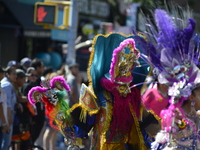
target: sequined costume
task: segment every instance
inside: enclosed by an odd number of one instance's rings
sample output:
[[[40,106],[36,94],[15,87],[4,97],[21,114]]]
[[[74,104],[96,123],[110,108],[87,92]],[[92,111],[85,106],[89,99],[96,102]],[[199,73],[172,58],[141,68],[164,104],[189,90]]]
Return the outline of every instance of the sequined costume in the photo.
[[[134,77],[133,73],[134,68],[139,62],[140,53],[139,50],[147,47],[145,45],[139,44],[141,39],[145,43],[143,38],[135,35],[125,36],[115,33],[107,35],[100,35],[96,36],[93,42],[93,48],[88,69],[88,75],[90,82],[89,86],[82,85],[80,101],[79,104],[75,104],[71,109],[73,118],[81,118],[76,122],[81,123],[80,128],[91,122],[87,115],[95,116],[95,120],[92,124],[93,128],[91,132],[91,149],[94,150],[118,149],[122,150],[131,149],[146,149],[144,142],[143,136],[140,130],[139,123],[142,114],[140,113],[141,103],[141,98],[139,90],[134,85],[133,79]],[[146,71],[145,74],[149,72],[144,67],[142,71]],[[80,108],[79,112],[76,111]],[[136,40],[138,37],[140,40]]]
[[[142,50],[152,48],[147,43],[143,36],[139,34],[130,35],[126,36],[118,33],[112,33],[107,35],[98,35],[94,38],[93,43],[88,70],[89,85],[82,84],[80,94],[79,103],[75,104],[70,108],[65,101],[64,94],[71,89],[70,88],[62,77],[55,77],[50,81],[43,81],[42,87],[34,87],[29,92],[29,99],[30,103],[34,104],[37,102],[45,102],[46,114],[50,119],[51,126],[61,131],[61,132],[65,138],[65,142],[69,149],[79,149],[82,144],[82,139],[87,138],[89,133],[91,138],[91,149],[94,150],[118,149],[123,150],[132,150],[136,149],[145,150],[146,148],[143,136],[141,132],[139,122],[142,116],[141,111],[142,106],[141,103],[140,87],[146,78],[139,74],[148,74],[147,65],[142,66],[144,62],[140,54]],[[139,76],[141,78],[136,78],[135,76]]]
[[[161,120],[161,131],[156,134],[155,141],[152,143],[151,148],[153,150],[169,149],[192,150],[199,149],[199,116],[195,119],[188,117],[183,107],[185,103],[190,104],[189,98],[192,94],[193,90],[199,87],[199,70],[196,65],[196,61],[199,57],[199,52],[196,51],[196,47],[200,47],[193,40],[198,36],[195,33],[195,28],[196,22],[191,18],[191,13],[189,9],[185,9],[181,8],[176,5],[170,5],[171,12],[166,10],[160,9],[156,9],[154,13],[154,23],[153,23],[147,19],[146,22],[148,30],[147,39],[152,42],[156,50],[156,51],[150,53],[148,60],[152,67],[152,68],[156,68],[159,72],[158,77],[158,82],[161,84],[167,84],[169,87],[168,91],[169,99],[168,98],[169,106],[164,109],[161,104],[160,106],[157,98],[154,98],[150,101],[154,101],[152,106],[150,102],[145,105],[154,112]],[[191,105],[186,105],[191,107],[191,110],[195,108],[191,101]],[[158,108],[155,107],[156,104]]]
[[[170,137],[172,133],[167,132],[163,130],[158,133],[156,139],[156,141],[152,144],[152,148],[153,150],[155,149],[159,150],[164,149],[171,149],[173,148],[177,150],[199,150],[200,148],[200,133],[199,135],[200,127],[200,119],[199,116],[195,122],[188,118],[185,118],[186,123],[187,121],[187,126],[183,129],[180,128],[176,125],[174,125],[174,128],[176,128],[176,133],[173,133],[173,140],[170,139]],[[194,123],[197,122],[197,124]]]

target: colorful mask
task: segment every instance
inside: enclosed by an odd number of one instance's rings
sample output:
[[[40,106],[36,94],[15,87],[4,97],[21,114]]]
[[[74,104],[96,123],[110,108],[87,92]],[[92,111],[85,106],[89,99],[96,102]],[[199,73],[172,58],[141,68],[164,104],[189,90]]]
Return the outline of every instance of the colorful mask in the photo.
[[[138,59],[140,55],[140,54],[139,50],[136,49],[134,40],[130,38],[131,39],[127,39],[120,43],[120,46],[115,49],[113,53],[113,59],[112,57],[111,67],[109,72],[110,74],[110,78],[112,82],[115,82],[120,84],[124,84],[132,82],[133,78],[131,71],[132,72],[134,66],[139,64]]]

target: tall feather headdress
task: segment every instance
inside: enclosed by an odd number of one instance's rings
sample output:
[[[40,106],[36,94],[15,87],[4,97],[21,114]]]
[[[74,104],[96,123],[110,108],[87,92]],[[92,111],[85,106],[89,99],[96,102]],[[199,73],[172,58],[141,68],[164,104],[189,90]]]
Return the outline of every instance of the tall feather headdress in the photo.
[[[158,82],[162,84],[169,84],[168,94],[170,97],[169,102],[170,104],[168,108],[161,111],[160,115],[162,119],[162,128],[165,132],[169,133],[169,146],[173,141],[173,137],[172,132],[174,132],[175,120],[174,110],[180,110],[181,115],[185,118],[185,114],[181,107],[184,101],[188,99],[191,94],[193,89],[200,86],[200,72],[197,66],[199,58],[199,44],[198,37],[195,33],[196,22],[192,18],[192,14],[188,8],[184,9],[176,5],[170,7],[170,10],[156,9],[153,14],[153,21],[147,17],[145,22],[146,26],[146,30],[144,33],[148,40],[153,44],[155,50],[148,52],[149,56],[147,59],[151,65],[159,71]]]
[[[170,7],[170,11],[169,9],[164,10],[160,9],[156,9],[153,14],[153,22],[150,18],[146,18],[145,25],[146,23],[146,30],[144,33],[147,38],[155,47],[155,51],[150,51],[149,54],[150,57],[147,59],[154,69],[155,67],[159,72],[158,78],[158,82],[162,84],[168,84],[169,86],[168,94],[170,97],[169,101],[170,105],[168,108],[161,111],[160,115],[162,119],[162,128],[165,133],[169,133],[169,145],[173,144],[173,139],[172,135],[174,132],[175,120],[175,116],[174,114],[175,110],[180,110],[182,116],[185,117],[184,111],[182,110],[181,106],[186,99],[191,95],[192,90],[200,85],[200,72],[197,66],[199,58],[199,44],[198,37],[195,33],[196,22],[192,18],[192,14],[188,8],[184,9],[176,5]]]
[[[150,57],[149,62],[153,67],[158,69],[160,73],[158,79],[160,83],[167,83],[171,85],[175,82],[179,82],[184,79],[186,84],[190,83],[193,84],[199,75],[199,73],[195,60],[198,60],[199,54],[195,53],[195,31],[196,23],[191,17],[191,13],[188,8],[184,10],[177,6],[172,6],[171,10],[166,11],[161,9],[156,9],[153,15],[154,19],[154,24],[148,17],[146,20],[146,29],[145,34],[148,40],[153,43],[156,50],[149,52]]]

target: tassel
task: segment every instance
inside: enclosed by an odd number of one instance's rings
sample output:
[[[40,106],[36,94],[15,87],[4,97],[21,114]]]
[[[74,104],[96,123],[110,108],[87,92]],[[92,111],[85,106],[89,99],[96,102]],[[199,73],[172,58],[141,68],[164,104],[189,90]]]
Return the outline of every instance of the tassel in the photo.
[[[79,119],[80,119],[81,122],[86,123],[86,121],[87,111],[82,108]]]

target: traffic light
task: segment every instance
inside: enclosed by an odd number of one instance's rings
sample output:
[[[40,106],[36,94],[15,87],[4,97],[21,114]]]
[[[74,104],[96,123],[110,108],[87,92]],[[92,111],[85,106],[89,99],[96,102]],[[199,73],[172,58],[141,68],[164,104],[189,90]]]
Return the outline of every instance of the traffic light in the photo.
[[[53,25],[57,24],[57,20],[58,6],[57,4],[46,3],[38,2],[35,4],[34,15],[34,23],[37,25]]]

